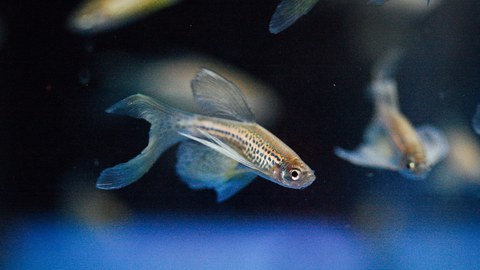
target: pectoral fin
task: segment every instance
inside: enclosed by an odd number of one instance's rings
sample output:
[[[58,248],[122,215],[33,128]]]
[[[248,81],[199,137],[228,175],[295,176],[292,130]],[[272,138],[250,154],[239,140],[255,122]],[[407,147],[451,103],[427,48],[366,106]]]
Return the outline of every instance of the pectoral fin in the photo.
[[[429,125],[424,125],[416,129],[418,134],[419,135],[425,150],[428,162],[431,166],[437,163],[447,155],[449,151],[449,145],[446,136],[441,131],[434,127]]]
[[[195,142],[183,142],[179,147],[177,155],[177,164],[176,169],[183,182],[193,189],[214,189],[217,194],[217,201],[221,202],[231,197],[251,182],[255,178],[256,174],[245,168],[236,161],[214,150]]]
[[[250,162],[232,148],[223,142],[219,139],[213,136],[202,130],[198,130],[206,139],[198,137],[188,134],[179,132],[179,134],[190,139],[200,143],[224,155],[229,158],[234,160],[254,170],[256,169],[256,166]]]
[[[364,136],[364,143],[360,144],[355,150],[350,151],[337,147],[334,151],[336,155],[356,165],[377,168],[393,170],[399,170],[398,161],[399,159],[398,154],[380,122],[375,121],[366,129]]]
[[[387,157],[380,152],[376,151],[376,149],[367,145],[360,145],[358,148],[352,151],[349,151],[342,148],[336,147],[334,151],[337,156],[350,162],[353,164],[366,167],[378,168],[392,170],[398,170],[399,168],[397,164]]]

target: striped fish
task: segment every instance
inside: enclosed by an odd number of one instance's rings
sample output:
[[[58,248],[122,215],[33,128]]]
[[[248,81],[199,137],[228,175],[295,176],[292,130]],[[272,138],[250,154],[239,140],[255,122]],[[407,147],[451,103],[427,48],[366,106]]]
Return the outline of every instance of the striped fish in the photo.
[[[211,188],[217,192],[217,201],[224,201],[246,186],[258,175],[287,188],[301,189],[310,185],[315,179],[314,171],[309,168],[295,152],[274,135],[256,123],[254,117],[239,88],[229,81],[210,70],[202,69],[191,82],[194,99],[203,111],[203,115],[184,112],[167,106],[156,101],[149,97],[139,94],[128,97],[106,110],[110,113],[122,114],[144,119],[151,123],[148,145],[138,156],[127,162],[104,170],[97,181],[97,189],[117,189],[133,183],[145,174],[164,151],[175,144],[180,143],[177,155],[177,172],[182,180],[193,189]]]
[[[397,83],[392,77],[397,64],[403,53],[398,50],[393,50],[374,67],[373,78],[369,88],[374,101],[375,113],[372,122],[366,130],[364,136],[365,141],[357,149],[350,151],[339,148],[335,148],[336,155],[354,164],[397,171],[403,176],[410,179],[424,179],[433,166],[447,155],[449,148],[447,140],[443,132],[430,125],[426,125],[415,128],[400,110],[398,102]]]
[[[67,23],[70,29],[75,32],[86,34],[98,33],[110,30],[122,26],[156,11],[173,5],[179,2],[181,0],[84,0],[74,11],[70,16]]]

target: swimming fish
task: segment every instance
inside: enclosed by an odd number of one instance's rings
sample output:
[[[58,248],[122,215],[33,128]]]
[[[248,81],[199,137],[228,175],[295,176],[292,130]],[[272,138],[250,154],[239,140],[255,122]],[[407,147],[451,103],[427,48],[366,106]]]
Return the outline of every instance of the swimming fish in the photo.
[[[395,68],[394,64],[398,61],[399,54],[391,54],[382,60],[374,73],[374,78],[369,87],[370,92],[373,96],[375,107],[375,113],[372,121],[366,130],[364,136],[364,142],[354,150],[350,151],[339,148],[334,149],[336,155],[357,165],[398,171],[403,176],[410,179],[424,179],[433,166],[447,155],[449,148],[445,135],[438,129],[430,125],[425,125],[415,129],[407,118],[399,110],[396,81],[391,76]]]
[[[69,19],[68,25],[72,31],[83,33],[96,33],[112,29],[128,23],[133,20],[147,15],[157,10],[171,6],[179,2],[181,0],[85,0],[72,14]]]
[[[148,145],[139,155],[129,161],[103,170],[97,182],[97,189],[117,189],[128,185],[136,181],[146,173],[165,150],[175,144],[180,143],[177,155],[177,172],[180,177],[190,188],[197,189],[211,188],[217,192],[217,201],[221,202],[229,198],[251,182],[257,175],[287,188],[301,189],[310,185],[315,179],[314,171],[309,168],[292,149],[271,133],[256,123],[254,116],[247,104],[239,88],[231,82],[210,70],[202,68],[191,82],[194,99],[204,114],[189,113],[172,108],[158,102],[147,96],[139,94],[128,97],[107,109],[109,113],[122,114],[145,119],[151,124]]]
[[[273,34],[277,34],[289,27],[294,23],[301,17],[309,12],[319,0],[282,0],[277,6],[269,24],[269,31]],[[380,5],[384,4],[387,0],[368,0],[367,4],[373,4]],[[427,0],[427,6],[430,2],[430,0]]]

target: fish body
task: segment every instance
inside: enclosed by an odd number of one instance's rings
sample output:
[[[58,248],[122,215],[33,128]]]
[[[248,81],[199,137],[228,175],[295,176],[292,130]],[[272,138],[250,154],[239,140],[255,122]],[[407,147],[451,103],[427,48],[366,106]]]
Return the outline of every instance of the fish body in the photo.
[[[375,100],[376,108],[376,116],[377,120],[383,127],[390,138],[401,157],[399,161],[399,171],[407,177],[416,178],[424,178],[430,169],[430,164],[427,163],[426,152],[421,139],[418,133],[410,122],[400,111],[398,105],[397,88],[395,80],[382,79],[372,82],[371,90]]]
[[[305,164],[295,152],[274,135],[256,123],[253,114],[246,103],[240,90],[232,83],[210,70],[202,69],[191,83],[195,101],[202,109],[205,115],[196,114],[180,111],[160,103],[146,96],[138,94],[129,97],[112,106],[107,112],[122,114],[144,119],[151,123],[148,146],[134,159],[103,171],[97,182],[97,187],[103,189],[114,189],[123,187],[134,182],[144,175],[164,151],[175,144],[181,143],[178,152],[177,172],[183,181],[194,189],[211,188],[216,189],[218,202],[229,198],[249,183],[258,175],[285,187],[299,189],[307,187],[315,180],[314,172]]]
[[[190,120],[190,124],[185,129],[184,136],[205,144],[204,139],[214,138],[219,140],[231,149],[242,161],[241,163],[253,170],[259,175],[280,185],[291,188],[303,188],[311,183],[314,179],[313,171],[301,161],[300,157],[289,147],[278,138],[267,130],[256,123],[239,123],[235,121],[201,116],[196,116]],[[306,182],[298,181],[294,181],[281,175],[283,171],[290,171],[296,167],[300,170],[305,172],[305,177],[310,180]]]
[[[71,14],[69,21],[69,27],[76,32],[85,33],[96,33],[111,29],[125,24],[133,20],[147,15],[157,10],[171,6],[179,2],[181,0],[86,0]]]
[[[400,55],[397,51],[383,59],[375,69],[374,78],[369,88],[375,104],[375,113],[372,121],[364,135],[364,142],[357,149],[350,151],[339,148],[335,148],[336,155],[357,165],[387,169],[397,171],[409,179],[424,179],[433,166],[448,154],[448,143],[444,134],[433,126],[425,125],[415,129],[408,119],[403,115],[399,108],[396,82],[391,77],[395,65]]]

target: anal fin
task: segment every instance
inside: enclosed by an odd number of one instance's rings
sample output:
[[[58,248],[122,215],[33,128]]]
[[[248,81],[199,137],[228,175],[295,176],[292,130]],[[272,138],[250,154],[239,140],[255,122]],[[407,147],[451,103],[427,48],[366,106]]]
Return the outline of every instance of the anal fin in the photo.
[[[208,147],[196,142],[188,141],[180,144],[177,154],[177,161],[176,170],[182,181],[186,183],[191,189],[214,189],[217,194],[217,201],[221,202],[231,197],[251,182],[257,175],[234,160]]]

